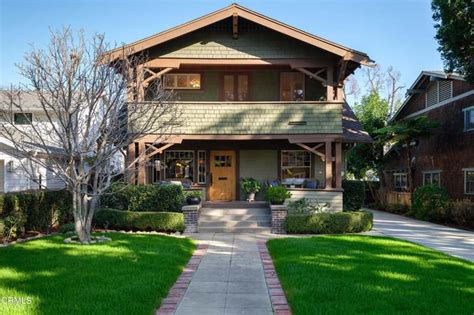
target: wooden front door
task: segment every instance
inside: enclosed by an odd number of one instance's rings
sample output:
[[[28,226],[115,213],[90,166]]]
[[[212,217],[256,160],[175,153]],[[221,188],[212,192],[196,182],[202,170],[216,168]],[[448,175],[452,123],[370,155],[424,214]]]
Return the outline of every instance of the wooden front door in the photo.
[[[235,151],[210,151],[210,169],[211,181],[209,189],[209,198],[211,201],[216,200],[224,200],[226,201],[235,200],[236,196],[236,156]]]

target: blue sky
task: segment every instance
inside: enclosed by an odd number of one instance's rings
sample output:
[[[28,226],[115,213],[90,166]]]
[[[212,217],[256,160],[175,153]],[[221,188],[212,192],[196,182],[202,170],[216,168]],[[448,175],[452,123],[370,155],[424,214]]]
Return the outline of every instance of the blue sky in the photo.
[[[288,0],[243,0],[238,3],[251,9],[311,33],[352,48],[363,51],[383,67],[392,66],[401,72],[403,82],[407,87],[413,82],[421,70],[442,69],[442,64],[434,37],[435,31],[431,14],[430,0],[311,0],[306,1]],[[0,28],[0,86],[4,86],[22,81],[14,64],[22,61],[23,55],[29,48],[29,43],[41,48],[48,43],[50,29],[56,29],[65,25],[77,29],[84,29],[88,34],[103,33],[109,42],[125,43],[140,39],[229,5],[231,2],[212,0],[81,0],[0,0],[1,23]],[[362,76],[359,69],[356,78]]]

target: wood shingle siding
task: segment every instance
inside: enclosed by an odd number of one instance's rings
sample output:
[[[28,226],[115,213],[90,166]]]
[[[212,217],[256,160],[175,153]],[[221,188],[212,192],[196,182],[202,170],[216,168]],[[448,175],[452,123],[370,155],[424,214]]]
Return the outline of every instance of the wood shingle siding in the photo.
[[[171,132],[176,135],[185,134],[192,134],[199,135],[208,134],[212,135],[219,134],[249,135],[254,134],[342,134],[342,103],[295,102],[291,103],[240,102],[236,103],[201,103],[179,102],[181,117]],[[289,125],[289,122],[307,122],[304,124]]]

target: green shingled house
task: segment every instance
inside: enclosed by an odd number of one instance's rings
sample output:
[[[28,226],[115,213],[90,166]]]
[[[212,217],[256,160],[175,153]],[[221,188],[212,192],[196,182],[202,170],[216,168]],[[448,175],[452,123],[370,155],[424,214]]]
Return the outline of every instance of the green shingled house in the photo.
[[[206,200],[245,200],[246,196],[240,191],[239,178],[252,177],[264,183],[280,182],[291,190],[293,198],[305,197],[329,202],[334,211],[342,210],[342,193],[341,180],[344,170],[344,152],[354,143],[371,141],[370,137],[364,132],[344,99],[343,90],[344,79],[362,65],[372,62],[365,53],[348,48],[300,30],[235,4],[228,7],[128,45],[135,52],[145,51],[148,59],[143,63],[141,79],[150,82],[158,79],[175,92],[182,114],[182,123],[159,148],[147,136],[128,148],[131,161],[152,146],[154,152],[147,154],[146,164],[137,166],[130,179],[135,184],[151,184],[167,180],[178,180],[206,190]],[[147,102],[147,91],[145,90],[135,96]],[[110,54],[121,54],[118,49]]]

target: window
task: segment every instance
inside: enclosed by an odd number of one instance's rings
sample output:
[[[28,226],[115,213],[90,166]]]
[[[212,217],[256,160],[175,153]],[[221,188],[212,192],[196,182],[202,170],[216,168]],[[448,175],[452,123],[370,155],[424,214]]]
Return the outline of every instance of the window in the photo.
[[[197,164],[198,170],[198,183],[201,184],[206,184],[206,167],[207,169],[206,160],[206,151],[198,151],[198,166]]]
[[[225,74],[223,77],[223,101],[244,101],[248,100],[249,96],[249,76],[246,74]]]
[[[32,122],[32,113],[14,113],[14,124],[17,125],[30,125]]]
[[[463,110],[464,112],[464,130],[467,131],[474,130],[474,106],[472,107],[470,107]]]
[[[171,74],[165,74],[164,78],[165,80],[165,87],[169,89],[201,89],[201,75],[197,73],[173,73]]]
[[[407,189],[407,173],[394,173],[394,185],[395,189]]]
[[[464,190],[465,194],[470,194],[468,195],[474,194],[474,168],[470,168],[468,169],[463,169],[464,173]]]
[[[216,155],[214,158],[214,166],[217,167],[231,167],[232,165],[232,156],[228,155]]]
[[[193,179],[194,169],[194,151],[166,151],[164,156],[165,160],[166,178],[171,179],[175,178],[180,179]]]
[[[305,79],[304,74],[295,72],[282,72],[280,75],[280,101],[303,101],[305,96],[305,88],[304,81]]]
[[[440,183],[441,171],[425,171],[427,172],[423,172],[423,185],[435,185],[439,187],[440,187]]]
[[[425,96],[425,103],[426,107],[432,106],[449,99],[453,97],[453,82],[448,80],[444,80],[442,81],[435,81],[428,84]]]
[[[281,179],[290,178],[310,178],[311,170],[311,156],[309,152],[301,150],[286,150],[281,152]]]

